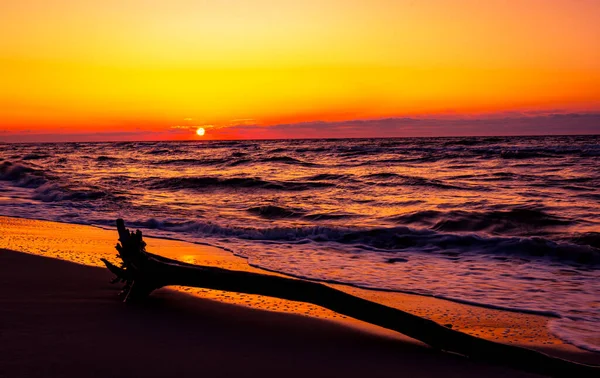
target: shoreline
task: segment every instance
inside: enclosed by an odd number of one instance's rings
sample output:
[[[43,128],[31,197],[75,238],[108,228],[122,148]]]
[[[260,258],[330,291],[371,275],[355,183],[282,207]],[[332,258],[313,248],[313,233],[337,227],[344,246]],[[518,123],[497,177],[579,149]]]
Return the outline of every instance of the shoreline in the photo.
[[[408,291],[369,287],[331,280],[321,280],[308,278],[303,276],[280,272],[249,263],[247,258],[236,253],[232,250],[226,247],[197,241],[191,241],[180,238],[162,235],[158,236],[153,236],[145,233],[153,230],[142,228],[145,238],[157,240],[166,240],[196,245],[202,247],[215,248],[229,253],[235,257],[245,261],[245,264],[259,272],[266,274],[271,274],[318,282],[340,288],[350,288],[368,292],[370,291],[413,296],[430,298],[470,306],[493,310],[497,310],[505,312],[513,312],[519,314],[527,314],[540,316],[550,318],[560,318],[560,315],[552,311],[534,310],[505,307],[446,297],[419,293]],[[0,215],[0,224],[2,224],[1,218],[7,218],[18,219],[26,221],[47,222],[76,226],[91,227],[110,232],[115,231],[114,227],[94,224],[76,223],[71,223],[64,221],[51,220],[13,216]],[[102,264],[95,264],[92,266],[105,266]],[[131,227],[132,230],[139,228]],[[177,255],[172,257],[177,259]]]
[[[413,313],[469,334],[487,339],[526,347],[559,357],[590,364],[600,364],[600,354],[585,351],[559,340],[549,332],[547,324],[552,318],[539,315],[498,310],[431,297],[395,292],[387,292],[336,284],[329,284],[334,287],[360,297]],[[41,256],[51,257],[90,266],[101,266],[100,257],[114,259],[117,232],[95,226],[7,217],[0,217],[0,228],[4,231],[0,237],[0,247]],[[376,335],[398,340],[407,338],[394,332],[339,315],[313,305],[258,296],[191,288],[175,288],[176,290],[202,298],[254,309],[288,313],[331,321]],[[217,266],[227,269],[250,271],[268,274],[283,275],[250,266],[245,259],[219,248],[206,245],[153,237],[145,234],[148,239],[148,251],[194,264]]]

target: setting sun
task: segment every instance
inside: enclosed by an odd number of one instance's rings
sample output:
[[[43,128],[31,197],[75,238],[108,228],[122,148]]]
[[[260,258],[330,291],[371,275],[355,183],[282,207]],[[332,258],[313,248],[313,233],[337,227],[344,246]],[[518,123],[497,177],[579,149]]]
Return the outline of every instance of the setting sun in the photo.
[[[198,136],[204,136],[205,134],[205,129],[201,127],[199,128],[198,128],[196,132]]]

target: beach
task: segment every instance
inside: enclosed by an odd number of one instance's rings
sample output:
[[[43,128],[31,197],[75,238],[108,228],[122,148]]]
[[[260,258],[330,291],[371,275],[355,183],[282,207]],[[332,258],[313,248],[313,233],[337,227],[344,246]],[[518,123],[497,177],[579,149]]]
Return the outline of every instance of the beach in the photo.
[[[0,217],[0,248],[5,248],[0,253],[2,318],[0,376],[12,377],[45,375],[62,376],[189,376],[203,374],[210,376],[230,376],[234,374],[272,376],[387,376],[400,373],[413,376],[520,376],[520,372],[469,361],[461,357],[437,352],[421,343],[391,331],[369,325],[312,305],[257,296],[187,288],[170,288],[158,290],[143,304],[123,304],[117,296],[118,287],[110,284],[111,274],[100,266],[99,257],[115,258],[116,232],[95,227],[6,217]],[[583,351],[558,340],[547,331],[548,317],[494,310],[420,296],[364,290],[336,285],[339,289],[447,324],[465,332],[493,340],[526,346],[554,355],[590,364],[598,364],[598,354]],[[215,247],[147,237],[148,251],[184,261],[230,269],[266,272],[249,266],[244,260]]]

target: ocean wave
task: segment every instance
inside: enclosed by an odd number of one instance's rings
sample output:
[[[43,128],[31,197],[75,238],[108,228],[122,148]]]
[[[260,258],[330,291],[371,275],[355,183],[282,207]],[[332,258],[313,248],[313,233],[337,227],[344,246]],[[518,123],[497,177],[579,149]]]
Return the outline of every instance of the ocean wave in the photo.
[[[101,190],[87,189],[75,189],[62,186],[57,183],[45,183],[35,189],[33,198],[46,202],[69,201],[90,201],[113,196]]]
[[[457,157],[449,154],[439,155],[434,155],[416,156],[409,152],[406,156],[402,157],[398,157],[381,159],[374,160],[361,163],[361,165],[369,166],[375,164],[383,164],[387,165],[392,164],[392,165],[399,164],[406,164],[429,163],[435,162],[439,161]]]
[[[314,221],[335,220],[339,220],[353,218],[358,217],[361,215],[345,212],[328,212],[324,213],[315,213],[309,214],[304,216],[304,218]]]
[[[242,158],[234,159],[228,159],[223,161],[224,164],[228,166],[253,165],[257,165],[273,163],[277,163],[295,165],[310,167],[317,166],[318,164],[310,162],[303,161],[289,156],[275,156],[267,157],[249,158],[245,155],[241,155]]]
[[[313,221],[335,220],[355,217],[359,215],[345,212],[333,212],[313,213],[309,213],[305,210],[296,208],[290,208],[271,205],[264,205],[248,208],[246,211],[252,214],[268,219],[292,218],[299,219],[305,219]]]
[[[303,180],[310,181],[333,181],[340,180],[348,178],[348,175],[340,174],[327,173],[325,174],[319,174],[311,176],[305,177],[304,176]]]
[[[452,139],[445,141],[443,144],[444,147],[461,146],[475,146],[483,144],[489,144],[501,142],[498,138],[485,138],[487,139],[479,138],[463,138],[465,139],[452,138]]]
[[[230,160],[226,162],[223,163],[224,166],[231,167],[246,165],[254,163],[252,159],[248,159],[242,158],[240,159],[234,160]]]
[[[158,166],[163,165],[179,165],[188,166],[207,165],[205,166],[224,164],[222,163],[226,163],[231,159],[215,159],[185,158],[175,158],[171,159],[158,160],[151,163]]]
[[[0,180],[5,181],[11,181],[17,186],[29,188],[36,188],[48,182],[47,178],[43,171],[32,168],[21,164],[4,161],[0,166]]]
[[[316,166],[317,164],[310,162],[303,161],[292,157],[286,156],[275,156],[271,157],[268,157],[259,159],[258,162],[269,163],[276,163],[293,164],[305,166]]]
[[[147,154],[148,155],[156,155],[160,156],[165,155],[174,155],[186,153],[187,151],[183,149],[179,149],[167,146],[168,147],[158,147],[147,149],[142,149],[143,153]],[[124,145],[124,147],[129,147],[128,143],[127,145]]]
[[[116,147],[127,147],[125,148],[135,147],[137,143],[135,142],[115,142],[114,145]],[[79,145],[75,144],[75,148],[76,147]]]
[[[362,229],[332,226],[279,227],[267,228],[237,227],[222,226],[216,223],[199,221],[178,223],[174,222],[162,222],[152,219],[148,221],[131,222],[133,226],[145,227],[149,224],[156,229],[173,232],[183,232],[202,237],[233,237],[244,240],[291,243],[295,243],[307,240],[317,243],[334,243],[342,245],[361,246],[364,251],[383,252],[400,252],[405,251],[448,256],[451,260],[456,256],[507,256],[531,259],[549,259],[560,262],[580,264],[592,267],[600,266],[600,249],[587,245],[575,244],[567,242],[556,242],[539,237],[487,237],[475,234],[462,234],[442,233],[431,230],[415,229],[403,226],[386,228],[368,228]],[[265,211],[286,212],[290,209],[282,210],[273,208]]]
[[[95,159],[100,162],[109,161],[114,161],[118,160],[118,158],[110,156],[102,155],[99,156]]]
[[[401,179],[407,177],[395,173],[387,172],[381,172],[383,173],[378,173],[370,174],[363,176],[363,177],[371,179],[391,179],[396,178]]]
[[[468,153],[477,156],[491,158],[498,157],[502,159],[515,160],[531,159],[550,158],[558,158],[571,156],[575,157],[598,156],[600,149],[600,145],[587,145],[577,147],[559,146],[553,147],[547,146],[541,147],[519,146],[511,148],[507,148],[503,146],[481,148],[475,147],[467,150]]]
[[[345,149],[341,151],[338,151],[338,155],[342,157],[350,157],[359,156],[361,157],[370,155],[374,155],[386,152],[385,149],[380,148],[364,147],[357,147],[359,148]]]
[[[494,234],[527,234],[531,232],[538,232],[542,229],[549,227],[569,225],[574,223],[574,221],[556,216],[539,209],[531,208],[514,208],[509,210],[497,210],[481,212],[456,210],[448,211],[429,210],[419,211],[390,218],[394,222],[401,224],[427,226],[436,231],[455,232],[479,232],[483,231]]]
[[[600,232],[589,232],[585,233],[579,233],[568,239],[568,241],[574,244],[594,247],[600,250]]]
[[[466,185],[453,185],[437,179],[432,179],[416,176],[404,175],[388,172],[369,174],[361,177],[364,179],[379,180],[374,184],[382,186],[396,186],[400,185],[409,186],[415,186],[432,187],[440,189],[457,190],[484,189],[485,188],[477,188]]]
[[[268,219],[285,218],[295,218],[302,217],[305,213],[304,211],[297,209],[291,209],[277,206],[273,205],[263,205],[249,208],[245,211]]]
[[[526,182],[532,179],[537,179],[537,176],[529,176],[512,172],[501,171],[499,172],[495,172],[485,175],[479,177],[480,180],[491,181],[516,180],[522,181]],[[478,176],[473,176],[474,179]]]
[[[544,158],[553,157],[554,153],[548,150],[544,151],[519,150],[505,150],[500,152],[500,157],[504,159],[523,159],[540,158]]]
[[[319,182],[283,181],[269,181],[254,177],[236,177],[226,178],[214,176],[200,176],[198,177],[178,177],[163,179],[157,178],[146,180],[147,187],[154,190],[163,189],[177,190],[182,189],[225,188],[234,189],[249,188],[269,190],[296,191],[301,191],[313,189],[326,188],[336,186],[333,183]]]
[[[208,149],[222,150],[223,149],[229,149],[233,148],[243,150],[243,149],[250,150],[260,150],[261,148],[260,144],[253,142],[246,141],[242,140],[231,140],[229,141],[215,141],[208,143],[202,143],[202,146]]]
[[[51,156],[46,154],[44,154],[32,153],[24,155],[21,159],[24,160],[36,160],[45,159]]]
[[[295,147],[294,152],[299,153],[312,153],[329,152],[331,149],[328,147],[311,147],[307,148],[305,147],[303,148],[296,148]]]
[[[56,177],[51,176],[41,170],[15,163],[7,162],[3,162],[0,166],[0,180],[12,182],[15,186],[33,189],[32,198],[44,202],[71,201],[91,201],[102,198],[109,197],[115,198],[114,195],[108,193],[98,188],[71,188],[64,184],[59,183]]]
[[[600,346],[595,343],[594,337],[595,333],[590,331],[590,326],[595,328],[595,323],[598,323],[596,318],[587,319],[583,322],[574,320],[567,317],[562,317],[560,318],[551,320],[548,325],[550,331],[561,339],[584,350],[600,353]]]

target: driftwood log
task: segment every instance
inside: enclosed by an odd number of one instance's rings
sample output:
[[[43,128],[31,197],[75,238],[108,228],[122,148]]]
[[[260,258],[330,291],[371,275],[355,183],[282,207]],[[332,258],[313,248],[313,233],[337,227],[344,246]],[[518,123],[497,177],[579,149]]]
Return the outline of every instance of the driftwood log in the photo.
[[[489,362],[512,367],[526,371],[551,376],[577,377],[588,376],[600,377],[600,367],[581,364],[549,356],[540,352],[485,340],[450,329],[435,322],[397,309],[356,297],[320,283],[271,275],[229,270],[215,267],[193,265],[166,258],[146,252],[142,234],[139,230],[134,233],[125,228],[124,221],[120,218],[117,222],[120,244],[115,245],[122,263],[121,268],[102,258],[102,260],[110,271],[116,275],[114,282],[120,281],[125,284],[122,293],[125,302],[141,300],[146,297],[154,290],[165,286],[174,285],[204,288],[250,294],[255,294],[314,304],[347,316],[395,331],[420,341],[438,350],[459,354],[475,360]]]

